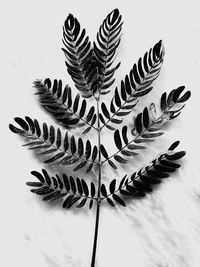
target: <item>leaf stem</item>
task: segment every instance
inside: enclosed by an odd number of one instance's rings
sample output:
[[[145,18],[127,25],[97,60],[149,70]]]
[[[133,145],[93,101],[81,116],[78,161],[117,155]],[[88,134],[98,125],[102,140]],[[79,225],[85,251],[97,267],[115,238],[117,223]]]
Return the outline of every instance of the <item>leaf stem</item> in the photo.
[[[96,216],[95,225],[95,229],[93,247],[92,258],[91,263],[91,267],[93,267],[95,266],[96,252],[98,235],[99,221],[100,210],[101,202],[102,198],[101,200],[101,165],[102,165],[101,160],[101,153],[100,149],[101,141],[100,122],[99,113],[99,104],[100,92],[99,95],[97,99],[97,114],[98,132],[98,184],[97,201]]]

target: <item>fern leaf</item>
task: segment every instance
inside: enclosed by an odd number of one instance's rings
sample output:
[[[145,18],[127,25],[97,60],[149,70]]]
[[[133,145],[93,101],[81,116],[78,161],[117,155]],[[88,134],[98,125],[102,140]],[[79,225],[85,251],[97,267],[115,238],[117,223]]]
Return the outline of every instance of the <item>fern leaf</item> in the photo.
[[[81,91],[83,96],[87,98],[92,96],[94,94],[96,87],[95,76],[96,78],[96,65],[93,54],[93,49],[91,48],[91,44],[85,30],[86,29],[81,29],[79,21],[70,13],[64,23],[63,32],[63,41],[64,47],[62,49],[66,57],[66,64],[68,72],[71,76],[71,77],[74,82],[77,89]]]
[[[116,54],[116,51],[120,43],[121,37],[120,35],[122,27],[123,21],[122,23],[122,18],[120,14],[118,9],[114,9],[112,12],[107,15],[99,29],[97,36],[97,43],[94,42],[94,53],[98,68],[98,89],[101,94],[106,94],[110,91],[105,91],[114,83],[115,79],[113,78],[115,71],[119,68],[120,64],[119,62],[115,67],[111,67],[113,62]]]
[[[35,187],[30,191],[39,195],[43,195],[43,201],[55,201],[61,198],[66,197],[63,203],[63,208],[70,208],[74,205],[79,208],[84,206],[88,200],[96,201],[98,199],[95,197],[96,193],[96,189],[94,183],[90,182],[90,188],[85,181],[81,181],[78,177],[76,179],[71,176],[69,177],[65,174],[61,177],[57,173],[55,177],[51,177],[45,169],[42,169],[42,174],[36,171],[32,171],[31,174],[37,178],[40,182],[27,182],[26,184],[31,187]],[[91,201],[89,207],[92,208]]]
[[[132,151],[139,149],[144,149],[146,146],[141,146],[136,144],[142,143],[146,143],[151,142],[157,137],[161,136],[164,132],[158,132],[166,123],[168,121],[175,118],[175,114],[181,110],[184,106],[179,107],[175,107],[180,104],[179,99],[182,98],[180,95],[186,87],[179,87],[171,91],[167,97],[167,93],[163,93],[161,97],[160,104],[162,114],[156,118],[155,116],[156,112],[155,110],[153,116],[152,115],[151,110],[145,107],[143,111],[136,116],[133,129],[131,131],[133,138],[129,138],[127,132],[127,126],[123,126],[121,133],[117,129],[114,133],[114,138],[115,144],[118,150],[115,154],[106,158],[103,163],[113,158],[117,161],[121,163],[126,163],[127,161],[122,157],[117,154],[121,153],[124,156],[135,156],[139,154]],[[189,96],[190,90],[183,94]],[[188,96],[184,102],[188,100]]]
[[[115,92],[113,99],[111,101],[110,106],[109,119],[106,115],[107,120],[103,124],[102,128],[111,122],[115,124],[115,121],[110,119],[112,119],[116,116],[126,116],[131,112],[138,102],[138,98],[139,98],[147,94],[151,91],[153,87],[149,87],[158,76],[160,72],[161,68],[163,62],[164,52],[162,41],[160,41],[154,45],[155,46],[148,51],[150,52],[146,52],[143,58],[139,58],[138,63],[133,65],[133,67],[129,74],[130,75],[126,75],[124,81],[122,79],[120,90],[116,87]],[[126,112],[119,112],[125,108]]]
[[[107,200],[109,204],[113,206],[111,202],[110,204],[108,199],[112,197],[114,201],[121,205],[125,206],[125,201],[124,203],[125,198],[132,197],[144,197],[148,193],[152,192],[156,185],[160,184],[162,180],[169,177],[171,173],[175,172],[181,165],[173,161],[179,160],[186,155],[185,151],[174,152],[173,150],[178,146],[179,142],[175,141],[169,148],[168,151],[160,155],[145,167],[134,173],[126,180],[127,175],[123,177],[120,182],[118,187],[115,186],[115,180],[111,181],[109,187],[108,191],[103,183],[102,186],[104,190],[102,194],[102,200]]]
[[[44,150],[38,154],[47,156],[50,156],[43,162],[47,164],[54,162],[65,165],[75,164],[76,162],[80,163],[74,168],[74,172],[83,167],[88,163],[92,163],[92,166],[90,166],[90,171],[95,163],[96,165],[97,150],[96,146],[92,147],[91,143],[88,139],[84,145],[83,141],[80,137],[77,142],[73,134],[70,138],[67,131],[65,134],[64,141],[62,146],[62,135],[59,127],[56,132],[55,128],[51,125],[49,128],[46,123],[43,123],[42,130],[37,120],[33,120],[26,116],[25,120],[21,118],[15,118],[15,120],[19,125],[22,129],[17,128],[11,124],[9,126],[11,131],[20,135],[28,139],[35,140],[25,145],[30,147],[30,149],[36,149]],[[30,127],[28,122],[33,121],[33,123]]]
[[[76,127],[81,127],[87,125],[91,128],[96,129],[91,121],[93,120],[95,109],[93,105],[87,113],[87,105],[85,99],[80,101],[80,96],[81,95],[77,94],[73,101],[71,88],[67,85],[63,88],[61,80],[54,80],[52,85],[52,81],[48,78],[43,81],[45,82],[38,81],[34,82],[34,86],[37,90],[37,94],[39,95],[39,99],[40,103],[44,109],[52,115],[54,119],[55,119],[63,126],[68,129]]]

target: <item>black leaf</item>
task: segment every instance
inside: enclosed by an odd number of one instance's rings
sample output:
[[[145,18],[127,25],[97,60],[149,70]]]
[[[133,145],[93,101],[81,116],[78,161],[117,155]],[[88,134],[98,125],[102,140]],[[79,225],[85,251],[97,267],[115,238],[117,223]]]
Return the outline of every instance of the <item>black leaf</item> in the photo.
[[[174,91],[173,98],[173,102],[176,103],[180,95],[183,91],[185,88],[185,86],[181,86],[179,87]]]
[[[76,196],[72,199],[71,200],[68,204],[67,207],[69,209],[70,208],[77,202],[81,199],[81,196]]]
[[[32,171],[31,174],[35,176],[43,185],[45,181],[43,177],[40,173],[36,171]]]
[[[94,198],[96,191],[95,186],[93,182],[91,182],[91,192],[90,190],[91,194],[91,197]]]
[[[123,120],[122,119],[118,120],[120,119],[115,119],[114,118],[110,119],[111,122],[117,124],[121,124]],[[108,126],[108,125],[107,124],[107,126]]]
[[[94,162],[96,159],[98,150],[96,145],[95,147],[94,145],[92,155],[92,161]]]
[[[64,140],[64,151],[67,151],[69,147],[68,133],[69,132],[66,132]]]
[[[145,192],[151,192],[152,190],[152,188],[145,184],[141,182],[134,180],[133,183],[136,188],[140,191]]]
[[[151,87],[142,91],[137,92],[132,95],[135,97],[140,97],[145,95],[149,93],[153,88],[154,87]]]
[[[33,121],[30,117],[26,116],[25,117],[25,118],[28,123],[30,129],[33,135],[35,132],[35,126]]]
[[[56,142],[56,146],[58,149],[61,145],[61,132],[59,128],[57,130],[57,137]]]
[[[63,174],[63,177],[64,185],[67,191],[70,191],[70,185],[69,180],[66,174]]]
[[[75,138],[73,135],[71,138],[70,146],[72,155],[76,152],[76,145]]]
[[[91,154],[91,144],[89,140],[88,139],[86,143],[85,156],[87,160],[90,156]]]
[[[55,140],[55,130],[53,126],[50,126],[50,130],[49,139],[51,144],[53,144]]]
[[[86,171],[86,173],[89,173],[92,169],[94,165],[94,163],[90,163],[87,168]]]
[[[172,162],[164,160],[160,160],[160,163],[164,165],[164,166],[173,167],[171,168],[176,168],[176,169],[180,167],[180,164],[179,164]]]
[[[117,88],[115,90],[115,101],[117,106],[120,107],[121,107],[121,102],[119,94]]]
[[[26,182],[26,185],[34,187],[39,187],[43,186],[43,183],[37,182]]]
[[[53,153],[57,151],[57,148],[51,148],[53,149],[46,150],[42,152],[38,153],[38,155],[44,155]]]
[[[148,184],[159,184],[161,181],[155,178],[144,176],[146,175],[141,175],[140,177],[141,181],[142,181]]]
[[[101,192],[104,197],[107,197],[107,192],[106,188],[104,184],[102,184],[101,187]]]
[[[146,147],[132,144],[130,144],[126,147],[131,150],[141,149],[145,149]]]
[[[143,111],[143,124],[145,128],[148,128],[149,124],[149,115],[147,107],[145,107],[145,109]]]
[[[116,179],[113,179],[110,184],[109,189],[111,194],[113,194],[115,190],[116,184]]]
[[[115,128],[107,124],[105,126],[110,130],[114,131],[115,129]]]
[[[134,193],[138,192],[137,191],[137,189],[136,188],[132,186],[127,184],[126,187],[127,191],[128,191],[133,194]]]
[[[167,98],[167,103],[168,107],[171,107],[174,103],[173,99],[175,91],[175,89],[173,89],[169,94]]]
[[[186,152],[185,151],[181,151],[174,154],[170,154],[172,155],[165,154],[166,159],[170,160],[174,161],[172,160],[177,160],[185,156]]]
[[[122,134],[123,140],[125,144],[128,144],[127,131],[127,126],[123,126],[122,130]]]
[[[93,127],[87,127],[83,132],[82,134],[84,134],[88,133],[91,129]]]
[[[156,165],[154,166],[155,170],[162,172],[173,172],[177,169],[169,167],[160,165]]]
[[[164,132],[160,132],[158,133],[147,133],[141,134],[141,137],[144,138],[153,138],[161,136],[163,133]]]
[[[43,123],[43,139],[45,142],[48,138],[48,134],[49,136],[48,132],[48,128],[46,123]]]
[[[73,195],[69,195],[65,200],[63,203],[63,208],[66,208],[70,202],[74,197]]]
[[[71,189],[74,194],[76,193],[76,185],[74,180],[72,176],[69,177],[70,185]]]
[[[93,105],[90,109],[86,118],[87,122],[89,122],[92,118],[94,114],[95,109]]]
[[[89,193],[88,187],[86,183],[83,179],[81,179],[82,187],[83,187],[83,191],[86,197],[90,194]]]
[[[47,186],[43,186],[42,188],[36,189],[31,189],[31,192],[35,193],[39,195],[43,195],[51,193],[55,190],[51,188],[50,188]]]
[[[155,178],[166,178],[170,176],[166,173],[161,172],[157,170],[146,170],[147,174]]]
[[[110,115],[104,102],[101,104],[102,111],[104,115],[107,119],[110,119]]]
[[[85,198],[75,207],[79,208],[83,207],[86,203],[87,202],[87,198]]]
[[[82,185],[80,180],[77,176],[76,180],[77,188],[79,194],[82,195],[83,191]]]
[[[179,145],[180,141],[177,141],[173,143],[168,149],[169,150],[173,150]]]
[[[23,129],[26,131],[30,130],[29,129],[29,125],[24,121],[26,120],[21,119],[23,118],[17,117],[13,119],[16,121],[14,122],[17,122],[22,128]]]
[[[114,159],[120,163],[126,164],[128,161],[123,158],[122,157],[118,155],[114,155]]]
[[[106,199],[108,203],[112,206],[116,206],[115,205],[112,200],[108,197]]]
[[[126,206],[125,203],[122,198],[121,199],[118,195],[114,194],[112,196],[114,200],[120,204],[120,205],[125,206]]]
[[[107,159],[108,158],[108,154],[104,146],[101,144],[100,147],[101,152],[103,156]]]
[[[86,101],[85,98],[82,102],[81,108],[79,114],[79,115],[81,119],[84,115],[86,110]]]
[[[136,129],[139,134],[142,132],[142,113],[139,113],[136,118],[135,121],[135,125]]]
[[[160,107],[163,112],[165,112],[165,111],[167,108],[167,96],[166,92],[162,94],[160,103]]]
[[[42,170],[44,177],[45,181],[48,185],[49,187],[51,185],[51,181],[50,177],[48,173],[45,169],[42,169]]]
[[[36,134],[39,138],[41,134],[41,130],[38,122],[35,118],[34,120],[34,123],[36,131]]]
[[[84,146],[83,142],[81,138],[79,138],[78,141],[78,154],[80,158],[84,153]]]
[[[55,161],[61,158],[65,155],[65,152],[59,152],[59,153],[55,155],[51,158],[44,161],[45,164],[54,162]]]
[[[89,205],[89,209],[91,209],[93,205],[93,199],[91,199]]]
[[[114,140],[117,148],[120,150],[122,149],[122,143],[121,138],[119,132],[119,130],[116,130],[114,133]]]
[[[177,100],[177,103],[181,103],[185,102],[190,98],[191,94],[190,90],[189,92],[188,90],[182,97]]]
[[[82,168],[86,165],[87,161],[83,161],[73,169],[73,171],[77,171]]]
[[[56,191],[46,196],[41,200],[45,201],[48,201],[60,194],[60,191]]]
[[[127,176],[128,175],[125,175],[120,182],[118,189],[120,190],[124,184],[125,180]]]
[[[114,162],[109,159],[108,162],[111,167],[115,169],[117,169],[117,167],[114,163]]]
[[[80,96],[81,95],[77,94],[74,101],[73,107],[73,111],[76,112],[77,112],[79,104]]]

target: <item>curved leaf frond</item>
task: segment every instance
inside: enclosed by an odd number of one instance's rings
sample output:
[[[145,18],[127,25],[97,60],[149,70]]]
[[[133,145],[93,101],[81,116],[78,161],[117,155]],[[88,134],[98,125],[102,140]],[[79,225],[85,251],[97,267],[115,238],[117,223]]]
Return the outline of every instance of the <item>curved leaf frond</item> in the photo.
[[[96,129],[94,125],[96,121],[96,117],[94,105],[90,107],[89,111],[87,111],[87,104],[85,99],[81,100],[80,96],[78,93],[73,100],[71,88],[67,84],[63,89],[62,81],[54,79],[53,84],[49,78],[48,78],[43,81],[45,82],[39,81],[35,81],[34,86],[37,90],[36,94],[39,95],[39,100],[41,105],[63,126],[68,129],[76,127],[81,127],[87,125],[87,132],[92,128]],[[86,132],[85,129],[84,133]]]
[[[78,165],[72,170],[76,171],[82,168],[87,164],[90,166],[89,171],[87,168],[87,172],[91,171],[94,165],[98,163],[96,162],[97,154],[97,147],[95,146],[93,147],[88,139],[85,144],[80,137],[77,141],[74,136],[69,137],[67,130],[63,139],[61,132],[59,128],[55,129],[52,125],[49,128],[46,123],[43,123],[43,127],[41,127],[36,119],[32,120],[30,117],[26,116],[25,120],[21,118],[15,118],[15,121],[20,125],[21,129],[14,126],[15,125],[10,124],[9,127],[11,131],[20,135],[32,141],[24,145],[29,147],[29,149],[34,150],[40,150],[39,155],[45,155],[49,157],[43,163],[51,163],[56,162],[57,164],[68,165],[78,163]]]
[[[118,124],[123,121],[115,118],[116,117],[122,117],[127,115],[131,112],[138,102],[139,98],[149,93],[152,89],[151,85],[153,82],[159,75],[163,61],[164,55],[164,49],[161,41],[160,41],[154,45],[155,46],[148,51],[150,52],[146,52],[142,59],[141,56],[136,64],[134,64],[129,74],[125,76],[125,79],[121,81],[120,89],[116,88],[115,92],[110,104],[109,117],[110,118],[106,117],[106,121],[102,122],[102,128],[109,125],[110,122]]]
[[[65,198],[63,204],[63,208],[71,208],[74,204],[78,208],[82,207],[90,200],[89,208],[92,208],[93,201],[97,201],[96,194],[97,190],[93,182],[90,183],[90,187],[83,179],[76,178],[63,174],[62,177],[56,174],[55,177],[51,177],[45,169],[42,169],[42,173],[36,171],[32,171],[31,174],[37,178],[40,182],[28,182],[26,183],[28,186],[33,187],[30,191],[35,194],[43,196],[43,201],[55,201],[61,198]]]
[[[103,155],[106,159],[101,163],[103,163],[109,160],[109,165],[112,161],[111,158],[114,158],[116,161],[124,164],[128,162],[124,157],[135,156],[139,154],[134,150],[146,149],[145,145],[141,145],[149,142],[153,142],[155,138],[161,136],[164,132],[160,132],[161,128],[170,120],[176,118],[181,112],[181,111],[185,105],[182,105],[176,108],[174,107],[188,100],[191,94],[189,90],[181,96],[180,95],[186,87],[181,86],[171,91],[167,97],[166,92],[162,94],[160,102],[161,111],[161,115],[157,116],[155,106],[152,102],[149,109],[146,106],[143,111],[137,115],[134,121],[134,126],[131,132],[132,136],[133,137],[129,138],[127,132],[127,126],[123,126],[121,133],[118,129],[114,133],[114,138],[115,144],[118,150],[114,155],[105,157],[104,153]],[[117,155],[121,153],[122,156]],[[115,168],[115,165],[112,167]]]
[[[78,90],[82,91],[82,96],[87,98],[92,96],[96,90],[96,78],[97,72],[96,63],[93,54],[93,50],[91,47],[91,43],[88,36],[87,37],[85,29],[81,29],[79,21],[71,14],[69,14],[65,21],[63,29],[63,43],[66,48],[62,48],[62,49],[66,57],[67,61],[65,62],[67,67],[68,72],[72,78]]]
[[[120,37],[123,22],[122,21],[122,17],[119,13],[119,9],[115,9],[107,15],[99,29],[97,36],[97,45],[94,41],[94,53],[96,60],[98,68],[98,89],[101,94],[106,94],[111,91],[107,89],[114,83],[115,79],[113,78],[115,71],[119,68],[120,64],[119,62],[115,67],[111,67],[116,55],[116,51],[120,43],[121,35]]]
[[[136,172],[132,174],[128,179],[126,174],[121,180],[117,188],[115,179],[110,182],[108,190],[103,183],[102,186],[103,190],[101,190],[102,196],[102,200],[106,200],[112,207],[117,203],[125,207],[125,200],[131,197],[144,197],[148,193],[152,192],[156,185],[160,184],[163,179],[169,177],[171,173],[175,172],[181,165],[175,161],[179,160],[186,155],[185,151],[174,152],[173,150],[179,145],[179,141],[175,141],[166,152],[160,155],[149,164],[143,168]]]

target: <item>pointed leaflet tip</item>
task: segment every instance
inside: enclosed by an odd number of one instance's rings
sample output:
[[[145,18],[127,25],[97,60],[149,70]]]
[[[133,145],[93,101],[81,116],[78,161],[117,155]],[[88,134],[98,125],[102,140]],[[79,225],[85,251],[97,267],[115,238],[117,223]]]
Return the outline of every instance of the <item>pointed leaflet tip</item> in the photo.
[[[163,49],[163,43],[161,39],[158,43],[157,42],[153,48],[153,50],[158,58],[159,57],[162,55]]]
[[[180,143],[180,141],[176,141],[167,149],[170,150],[174,150]]]
[[[109,16],[110,24],[114,24],[119,16],[119,11],[117,8],[115,9],[111,12]]]
[[[72,29],[74,25],[74,17],[70,12],[69,15],[67,17],[67,19],[66,19],[64,24],[66,29],[68,30],[72,30]]]
[[[18,130],[17,129],[14,125],[10,124],[9,125],[9,129],[14,133],[18,133]]]
[[[178,152],[174,154],[169,155],[167,154],[165,155],[166,159],[170,160],[174,161],[172,160],[176,160],[180,159],[185,156],[186,152],[185,151],[181,151],[179,152]]]
[[[16,117],[14,118],[15,122],[16,122],[21,126],[23,130],[28,131],[29,130],[29,126],[28,125],[25,121],[24,119],[23,121],[23,119],[19,117]]]

